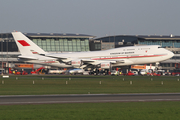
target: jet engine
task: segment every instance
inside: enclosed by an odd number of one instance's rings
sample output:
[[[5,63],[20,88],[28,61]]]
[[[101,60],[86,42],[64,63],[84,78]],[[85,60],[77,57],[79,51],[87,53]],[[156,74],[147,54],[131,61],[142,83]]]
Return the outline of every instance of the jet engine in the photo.
[[[71,63],[72,66],[76,67],[80,67],[82,64],[82,60],[80,59],[75,59],[77,60],[72,60]]]
[[[102,62],[104,63],[100,63],[100,68],[107,69],[109,69],[111,66],[111,62]]]

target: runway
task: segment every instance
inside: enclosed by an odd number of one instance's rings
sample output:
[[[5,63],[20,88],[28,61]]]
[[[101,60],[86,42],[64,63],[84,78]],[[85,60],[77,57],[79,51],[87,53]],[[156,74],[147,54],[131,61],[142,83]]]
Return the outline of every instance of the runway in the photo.
[[[89,103],[115,102],[137,102],[156,101],[180,101],[180,93],[148,93],[146,94],[94,94],[70,95],[14,95],[4,96],[0,96],[0,105],[5,105],[22,104],[44,104],[63,103]]]

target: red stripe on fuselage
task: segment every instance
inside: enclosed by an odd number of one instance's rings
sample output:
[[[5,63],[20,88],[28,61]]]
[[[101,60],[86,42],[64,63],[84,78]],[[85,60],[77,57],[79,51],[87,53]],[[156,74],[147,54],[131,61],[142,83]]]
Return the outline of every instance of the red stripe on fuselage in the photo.
[[[131,56],[127,57],[129,56],[125,57],[114,57],[100,58],[94,58],[91,60],[101,60],[114,59],[118,59],[131,58],[140,58],[149,57],[153,57],[164,56],[166,55],[148,55],[144,56]]]
[[[23,46],[29,46],[31,45],[26,42],[27,41],[22,40],[18,40],[19,43]]]

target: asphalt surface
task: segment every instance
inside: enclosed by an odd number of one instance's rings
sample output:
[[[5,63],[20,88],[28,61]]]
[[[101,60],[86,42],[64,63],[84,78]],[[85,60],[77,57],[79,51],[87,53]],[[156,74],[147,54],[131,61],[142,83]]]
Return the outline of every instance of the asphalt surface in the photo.
[[[18,95],[4,96],[0,96],[0,105],[5,105],[22,104],[44,104],[63,103],[86,103],[111,102],[137,102],[156,101],[180,101],[180,93],[150,93],[148,94],[92,94],[74,95]]]

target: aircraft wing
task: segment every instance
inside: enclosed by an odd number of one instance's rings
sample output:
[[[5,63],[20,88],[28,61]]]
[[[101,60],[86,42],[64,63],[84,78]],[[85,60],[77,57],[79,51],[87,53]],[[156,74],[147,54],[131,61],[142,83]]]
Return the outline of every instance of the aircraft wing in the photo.
[[[97,65],[103,63],[108,63],[106,62],[112,63],[116,63],[116,61],[112,61],[102,60],[96,60],[86,59],[82,59],[82,61],[84,64],[88,64]]]
[[[56,55],[50,54],[49,54],[44,55],[47,57],[56,58],[60,60],[69,59],[66,57],[61,57]]]
[[[97,65],[102,64],[108,64],[109,63],[113,65],[120,65],[118,66],[129,65],[134,64],[131,60],[123,59],[121,60],[109,60],[111,61],[107,60],[83,60],[81,61],[85,64]]]
[[[120,66],[133,64],[134,63],[130,60],[126,59],[120,59],[112,60],[114,59],[108,60],[97,60],[86,58],[70,57],[66,57],[64,54],[64,57],[62,53],[61,55],[55,54],[46,54],[45,56],[53,58],[56,58],[57,60],[66,64],[74,66],[76,68],[84,68],[92,65],[93,66],[99,66],[99,65],[101,66],[103,64],[109,64],[117,66],[119,65]]]
[[[130,60],[126,59],[123,59],[121,60],[116,61],[116,63],[113,63],[120,66],[126,65],[128,65],[135,64]]]

